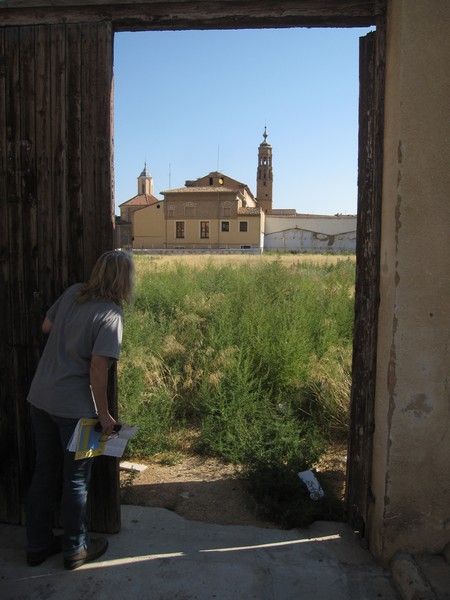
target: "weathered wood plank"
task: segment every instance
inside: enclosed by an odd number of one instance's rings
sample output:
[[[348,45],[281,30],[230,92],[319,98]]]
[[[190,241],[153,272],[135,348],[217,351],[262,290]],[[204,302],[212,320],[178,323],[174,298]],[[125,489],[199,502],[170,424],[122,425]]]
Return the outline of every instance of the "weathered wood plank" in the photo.
[[[97,81],[99,97],[96,120],[98,125],[97,139],[99,144],[97,156],[98,160],[97,172],[98,178],[97,190],[98,204],[97,208],[101,224],[100,229],[101,238],[100,242],[102,251],[113,248],[113,233],[115,208],[113,198],[113,181],[112,176],[113,154],[113,139],[112,135],[113,125],[113,54],[111,50],[113,46],[113,35],[112,26],[103,23],[98,29],[97,66]]]
[[[81,166],[82,162],[82,137],[81,116],[82,112],[81,103],[82,86],[81,77],[81,57],[84,50],[80,42],[81,30],[80,25],[69,25],[66,30],[67,38],[67,56],[66,67],[67,71],[66,90],[67,111],[68,117],[66,124],[67,132],[67,162],[68,184],[68,251],[70,258],[70,262],[68,266],[70,283],[84,281],[84,249],[83,242],[85,234],[83,230],[83,187]]]
[[[68,268],[69,262],[67,238],[68,222],[67,196],[66,123],[68,118],[66,106],[66,78],[65,25],[52,26],[51,33],[50,60],[51,101],[52,111],[51,119],[52,145],[52,162],[51,171],[52,175],[53,227],[53,273],[57,295],[63,291],[68,285]]]
[[[35,71],[35,27],[20,29],[20,63],[19,68],[20,98],[20,130],[21,200],[20,204],[21,210],[22,243],[21,254],[21,275],[17,278],[23,302],[20,306],[14,305],[15,323],[21,323],[20,340],[20,349],[16,346],[18,370],[20,377],[16,384],[19,401],[15,403],[18,427],[17,436],[19,450],[19,476],[21,497],[25,498],[32,471],[33,461],[31,438],[28,434],[30,427],[28,404],[25,400],[39,355],[40,338],[39,331],[39,300],[35,293],[38,288],[37,214],[36,165],[36,155],[35,132],[36,124],[35,101],[36,90]],[[21,314],[18,319],[18,310]]]
[[[346,7],[350,11],[357,14],[368,13],[376,9],[382,3],[378,0],[319,0],[278,0],[274,3],[273,0],[214,0],[214,3],[224,5],[249,4],[258,5],[275,4],[279,6],[284,10],[284,6],[294,5],[298,5],[311,12],[316,13],[320,11],[336,12],[339,7]],[[77,7],[85,7],[90,5],[99,6],[111,5],[120,7],[129,5],[140,6],[145,5],[172,4],[177,6],[193,4],[193,0],[110,0],[106,2],[101,0],[2,0],[2,8],[16,8],[27,9],[39,7],[51,8],[66,7],[70,8]],[[197,6],[205,5],[212,2],[212,0],[196,0]],[[319,8],[317,4],[322,4],[324,8]]]
[[[379,14],[386,3],[382,0],[279,0],[275,2],[271,0],[131,0],[110,0],[106,2],[101,0],[3,0],[0,10],[15,9],[28,10],[38,8],[44,8],[55,11],[60,8],[71,10],[75,8],[86,8],[93,6],[100,10],[104,7],[115,7],[118,11],[123,7],[135,7],[142,10],[146,7],[158,7],[162,5],[173,6],[173,10],[188,10],[191,5],[196,6],[198,11],[207,10],[210,6],[223,7],[255,7],[259,10],[273,10],[274,13],[289,10],[301,10],[303,14],[316,15],[335,14],[340,11],[344,12],[350,15],[368,15]]]
[[[351,399],[351,418],[348,459],[349,477],[346,490],[349,519],[353,526],[364,536],[367,512],[369,464],[371,453],[371,438],[372,432],[368,430],[368,420],[372,405],[372,380],[373,376],[371,372],[373,347],[367,345],[369,332],[372,333],[373,321],[370,277],[372,273],[373,265],[372,223],[374,215],[373,172],[373,133],[375,71],[374,67],[375,43],[375,34],[370,34],[360,40],[360,90],[359,115],[358,205],[356,259],[355,315],[353,346],[353,365]]]
[[[365,525],[372,500],[370,488],[372,464],[372,440],[374,428],[375,386],[379,295],[381,224],[381,209],[383,146],[384,66],[385,40],[385,23],[380,23],[377,31],[360,40],[360,80],[358,194],[355,308],[355,322],[353,344],[353,356],[347,494],[348,521],[366,537]]]
[[[15,449],[13,420],[13,404],[14,400],[12,392],[13,378],[12,331],[11,304],[10,291],[11,293],[9,262],[9,240],[11,233],[9,229],[9,204],[7,200],[7,131],[6,124],[7,84],[9,65],[7,49],[6,33],[3,29],[0,33],[0,123],[4,125],[0,127],[0,198],[2,214],[0,221],[0,305],[2,309],[3,322],[2,327],[2,344],[0,344],[0,397],[0,455],[5,458],[0,463],[0,520],[4,522],[18,522],[18,516],[14,512],[14,503],[18,501],[18,492],[10,488],[15,485],[16,481],[11,479],[11,469],[12,453]]]
[[[133,30],[196,29],[254,28],[267,27],[293,27],[297,26],[318,27],[341,26],[366,26],[373,25],[377,16],[385,13],[386,0],[279,0],[275,2],[269,0],[181,0],[134,2],[130,0],[111,0],[106,3],[96,0],[90,3],[80,0],[73,0],[71,3],[39,0],[11,0],[0,5],[0,25],[100,21],[111,21],[117,31]]]
[[[21,131],[20,152],[21,176],[21,213],[23,234],[22,235],[24,241],[22,250],[24,275],[23,279],[25,303],[24,310],[25,327],[23,334],[23,338],[28,350],[32,352],[30,359],[29,368],[33,368],[35,364],[36,336],[36,305],[34,293],[38,288],[37,217],[36,160],[36,152],[35,133],[36,129],[35,96],[36,92],[35,71],[35,27],[21,28],[20,37],[20,93],[21,97],[20,106]]]
[[[110,24],[100,24],[82,25],[82,44],[83,48],[82,61],[82,152],[83,220],[83,227],[85,234],[85,278],[89,275],[92,266],[101,253],[112,248],[113,238],[113,217],[111,167],[110,161],[112,154],[111,119],[112,72],[112,30]]]
[[[36,100],[36,134],[37,166],[36,171],[37,201],[39,210],[38,231],[38,245],[39,259],[38,263],[40,312],[41,320],[59,292],[54,274],[53,256],[54,252],[54,224],[53,203],[54,195],[53,190],[52,163],[52,138],[51,73],[50,59],[51,37],[51,28],[47,26],[38,26],[36,30]]]
[[[81,61],[81,101],[82,105],[81,124],[82,145],[81,162],[83,203],[84,261],[83,281],[88,278],[91,269],[99,253],[98,239],[99,231],[97,225],[97,207],[98,199],[96,195],[97,189],[96,184],[97,176],[96,172],[97,154],[96,106],[101,97],[97,95],[98,91],[96,78],[97,70],[97,29],[96,24],[83,24],[81,32],[81,45],[83,49]]]
[[[20,397],[21,390],[16,380],[24,374],[19,372],[18,355],[23,348],[20,347],[23,317],[19,314],[24,305],[23,292],[20,282],[23,275],[21,267],[22,233],[20,214],[20,75],[19,67],[20,49],[20,29],[12,28],[5,32],[4,54],[5,68],[5,111],[4,116],[6,127],[6,180],[4,204],[8,230],[7,263],[6,283],[8,292],[6,300],[6,309],[3,313],[5,323],[10,321],[5,332],[6,336],[6,364],[1,366],[7,370],[6,398],[2,399],[2,429],[1,444],[6,460],[1,461],[2,470],[1,479],[6,483],[7,491],[2,508],[3,515],[9,523],[20,523],[21,513],[20,459],[22,450],[19,446],[16,431],[22,424],[18,423],[15,403]]]

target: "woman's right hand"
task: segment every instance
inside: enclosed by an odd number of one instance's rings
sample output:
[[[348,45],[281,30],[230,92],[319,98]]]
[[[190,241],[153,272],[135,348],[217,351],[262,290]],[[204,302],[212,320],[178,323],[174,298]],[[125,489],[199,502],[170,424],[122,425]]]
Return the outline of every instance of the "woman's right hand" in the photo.
[[[116,422],[116,420],[111,416],[109,412],[97,415],[101,425],[103,435],[108,436],[112,435],[114,426]]]

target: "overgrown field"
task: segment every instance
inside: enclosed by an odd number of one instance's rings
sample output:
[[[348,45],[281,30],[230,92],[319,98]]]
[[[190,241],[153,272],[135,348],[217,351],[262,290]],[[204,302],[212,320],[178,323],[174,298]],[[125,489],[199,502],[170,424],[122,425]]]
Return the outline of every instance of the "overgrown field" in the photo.
[[[329,443],[344,439],[347,433],[352,341],[355,266],[353,258],[274,256],[241,257],[136,257],[137,291],[133,306],[127,310],[121,359],[119,363],[120,419],[139,426],[139,431],[128,447],[129,457],[150,457],[159,452],[169,457],[184,452],[197,452],[239,465],[262,511],[269,517],[288,527],[304,524],[316,518],[337,518],[340,509],[328,493],[322,501],[311,503],[296,474],[313,466]]]

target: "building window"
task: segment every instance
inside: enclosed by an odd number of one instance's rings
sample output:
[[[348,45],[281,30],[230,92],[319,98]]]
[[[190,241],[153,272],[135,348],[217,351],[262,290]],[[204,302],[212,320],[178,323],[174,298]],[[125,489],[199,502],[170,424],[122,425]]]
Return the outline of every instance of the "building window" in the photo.
[[[246,221],[240,221],[239,226],[239,231],[242,232],[247,232],[248,230],[248,222]]]
[[[184,221],[177,221],[176,224],[176,238],[179,239],[184,239],[185,237],[185,225]]]
[[[228,221],[222,221],[221,224],[221,231],[224,232],[229,232],[230,228],[230,222]]]
[[[229,207],[223,207],[223,216],[226,217],[230,217],[231,215],[231,208]]]
[[[203,239],[209,239],[210,235],[209,234],[209,221],[201,221],[200,224],[200,238]]]
[[[168,209],[168,216],[170,217],[174,217],[175,215],[175,207],[173,206],[169,206]]]

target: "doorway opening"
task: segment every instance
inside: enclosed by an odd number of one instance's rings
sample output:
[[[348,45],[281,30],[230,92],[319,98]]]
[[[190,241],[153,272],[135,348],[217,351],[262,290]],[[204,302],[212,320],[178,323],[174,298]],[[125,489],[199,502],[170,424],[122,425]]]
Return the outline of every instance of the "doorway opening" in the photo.
[[[293,199],[294,212],[335,216],[349,213],[355,215],[357,206],[358,102],[358,73],[356,65],[353,81],[353,119],[351,128],[331,108],[332,118],[326,121],[327,107],[349,106],[344,97],[339,97],[336,91],[349,86],[334,77],[335,91],[321,92],[319,99],[307,94],[310,90],[303,79],[300,85],[286,58],[278,72],[274,69],[273,52],[267,52],[267,44],[253,44],[258,50],[252,57],[253,70],[243,59],[244,71],[253,75],[243,80],[236,63],[228,70],[229,57],[220,60],[212,51],[214,36],[223,37],[219,45],[242,50],[243,44],[227,40],[228,34],[252,37],[257,33],[287,35],[277,29],[260,32],[240,30],[236,32],[207,32],[145,33],[156,44],[147,54],[155,58],[149,61],[148,68],[141,62],[126,73],[132,78],[123,87],[127,95],[119,96],[121,88],[117,63],[120,52],[117,46],[123,34],[116,35],[116,165],[115,170],[117,179],[116,196],[119,204],[134,196],[132,188],[143,161],[153,175],[162,179],[164,190],[181,187],[184,181],[194,176],[210,174],[214,168],[251,186],[256,168],[255,141],[250,138],[250,131],[262,131],[263,126],[273,133],[274,157],[274,208],[292,208],[282,202]],[[340,200],[328,204],[331,195],[345,192],[345,185],[339,188],[343,173],[342,161],[348,141],[353,138],[353,188],[346,193],[353,198],[353,206]],[[187,55],[187,48],[195,50],[201,57],[207,53],[197,41],[206,34],[210,48],[208,62],[199,64]],[[194,35],[197,43],[180,47],[175,37]],[[306,140],[304,128],[319,121],[322,125]],[[328,178],[331,186],[322,188],[322,202],[317,202],[317,187]],[[123,107],[129,107],[126,113],[138,116],[136,126],[130,126]],[[306,171],[313,172],[308,188],[302,175],[302,163]],[[128,162],[126,182],[120,182],[122,168],[117,165]],[[278,169],[275,164],[280,166],[281,180],[286,182],[286,188],[276,186]],[[277,156],[278,144],[289,146],[286,155]],[[269,89],[271,84],[275,90],[275,111]],[[156,81],[163,102],[151,88]],[[366,31],[351,30],[355,40]],[[161,69],[161,62],[166,55],[172,60]],[[359,62],[355,46],[353,67]],[[275,146],[276,132],[284,132]],[[308,205],[304,198],[315,198],[316,202]],[[129,93],[134,80],[137,93]],[[142,99],[144,108],[142,112],[136,108]],[[300,34],[300,30],[289,30],[289,35]],[[122,197],[122,186],[131,191]],[[310,100],[309,108],[298,100]],[[143,34],[126,34],[132,39]],[[280,84],[281,70],[286,82]],[[319,165],[320,169],[314,173],[313,165]],[[288,114],[290,127],[283,118]],[[331,162],[326,163],[325,156],[331,156]],[[178,65],[179,69],[170,68],[170,64]],[[312,109],[319,118],[315,122]],[[129,134],[130,142],[123,142]],[[142,59],[145,53],[137,54]],[[121,157],[121,146],[125,149]]]

